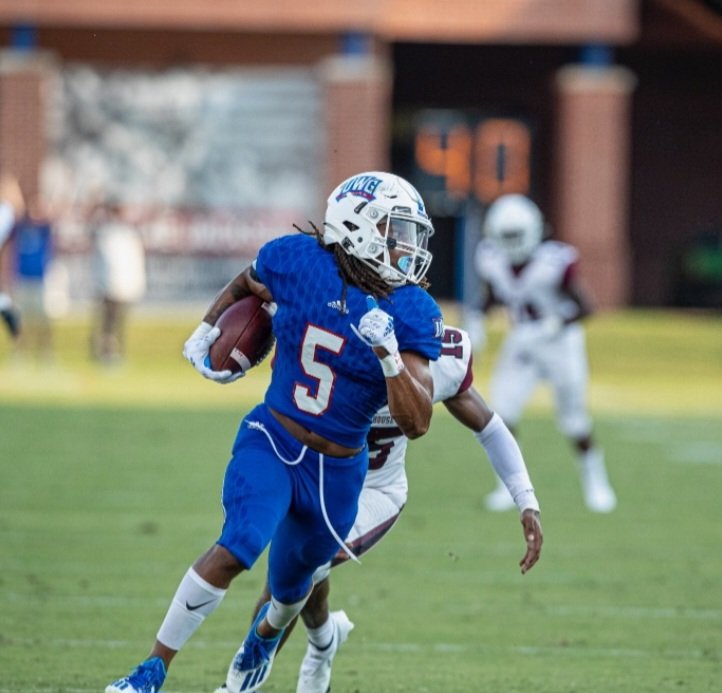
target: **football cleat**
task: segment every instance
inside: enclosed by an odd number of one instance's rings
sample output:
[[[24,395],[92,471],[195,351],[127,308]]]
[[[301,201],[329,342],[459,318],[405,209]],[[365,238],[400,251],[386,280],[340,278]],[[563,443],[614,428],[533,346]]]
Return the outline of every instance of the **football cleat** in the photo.
[[[609,481],[601,452],[594,450],[587,453],[583,458],[580,464],[581,481],[585,504],[590,511],[598,513],[611,513],[616,507],[617,501],[615,493]]]
[[[226,686],[228,693],[252,693],[259,690],[270,674],[271,669],[276,652],[284,631],[283,630],[273,638],[267,639],[258,635],[257,626],[263,620],[270,606],[270,602],[266,602],[260,609],[247,635],[233,659],[227,673]]]
[[[296,693],[326,693],[330,692],[331,669],[333,660],[340,646],[347,638],[354,625],[348,618],[344,611],[337,611],[330,614],[333,625],[333,633],[332,640],[326,648],[320,649],[309,642],[304,658],[301,665]]]
[[[127,676],[117,680],[106,687],[105,693],[158,693],[166,677],[166,668],[163,660],[159,657],[153,657],[141,663]]]

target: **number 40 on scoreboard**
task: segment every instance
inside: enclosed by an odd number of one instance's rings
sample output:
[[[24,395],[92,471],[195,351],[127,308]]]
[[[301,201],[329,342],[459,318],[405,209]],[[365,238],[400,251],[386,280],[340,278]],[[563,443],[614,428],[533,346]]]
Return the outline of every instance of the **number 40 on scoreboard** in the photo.
[[[485,206],[501,194],[512,193],[529,194],[531,183],[532,131],[523,119],[504,117],[470,117],[461,111],[439,110],[424,110],[417,115],[414,131],[414,181],[434,213],[458,214],[469,199],[476,199]]]

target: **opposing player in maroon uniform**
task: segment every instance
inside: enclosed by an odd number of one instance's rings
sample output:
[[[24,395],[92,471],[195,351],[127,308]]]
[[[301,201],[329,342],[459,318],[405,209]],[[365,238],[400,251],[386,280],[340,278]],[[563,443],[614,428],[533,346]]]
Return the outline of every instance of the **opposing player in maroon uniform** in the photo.
[[[581,321],[591,313],[591,307],[577,277],[578,251],[571,245],[552,240],[544,240],[544,220],[538,207],[528,198],[521,195],[504,195],[491,204],[484,221],[484,239],[478,247],[475,260],[485,297],[485,310],[498,303],[507,308],[511,324],[493,372],[490,387],[490,402],[512,431],[516,428],[525,407],[537,385],[544,380],[552,386],[558,427],[571,441],[577,454],[585,503],[590,510],[601,513],[611,512],[616,507],[616,496],[609,482],[601,449],[595,444],[586,400],[589,374],[584,331]],[[513,502],[501,481],[494,492],[487,497],[486,504],[492,510],[504,510],[513,507]]]

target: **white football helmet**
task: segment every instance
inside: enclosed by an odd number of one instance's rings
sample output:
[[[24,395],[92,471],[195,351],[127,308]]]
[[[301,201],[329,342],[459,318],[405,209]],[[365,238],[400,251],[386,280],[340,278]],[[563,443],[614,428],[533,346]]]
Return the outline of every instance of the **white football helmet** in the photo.
[[[347,254],[354,256],[374,270],[385,281],[394,287],[409,282],[417,284],[425,277],[433,256],[427,249],[428,240],[434,230],[419,192],[405,179],[390,173],[373,171],[358,174],[342,182],[328,197],[324,225],[324,240],[326,244],[338,243]]]
[[[495,243],[506,255],[511,263],[517,265],[528,261],[532,254],[543,238],[544,228],[544,220],[541,212],[535,203],[528,198],[520,194],[507,194],[498,198],[489,206],[484,221],[484,235]]]

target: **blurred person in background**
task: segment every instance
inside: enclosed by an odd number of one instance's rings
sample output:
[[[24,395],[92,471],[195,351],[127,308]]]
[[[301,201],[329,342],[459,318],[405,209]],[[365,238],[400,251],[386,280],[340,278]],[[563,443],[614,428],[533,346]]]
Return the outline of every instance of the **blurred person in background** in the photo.
[[[24,215],[17,223],[13,233],[14,239],[15,273],[15,297],[23,317],[23,330],[17,342],[17,351],[20,356],[32,355],[40,362],[47,363],[53,359],[53,341],[52,326],[47,307],[47,278],[53,255],[53,228],[41,200],[40,196],[36,194],[30,200]]]
[[[92,261],[92,274],[95,288],[96,308],[91,334],[91,357],[102,364],[117,364],[125,358],[127,320],[130,307],[142,299],[146,291],[146,277],[145,250],[140,232],[126,207],[112,197],[96,207],[91,214],[90,231],[93,250]]]
[[[12,338],[17,338],[20,333],[20,311],[14,303],[9,292],[10,291],[11,277],[5,275],[4,268],[10,266],[5,255],[5,250],[9,245],[8,241],[17,221],[25,212],[25,201],[17,179],[9,174],[1,174],[0,179],[0,317]]]
[[[476,250],[475,265],[482,284],[483,312],[498,303],[507,309],[511,323],[492,373],[490,388],[490,400],[493,407],[513,432],[537,385],[544,380],[552,387],[558,428],[571,442],[576,452],[584,500],[590,511],[609,514],[616,506],[616,495],[608,479],[603,452],[595,442],[592,433],[592,422],[587,408],[588,368],[585,334],[581,321],[591,313],[591,305],[578,279],[579,254],[573,246],[553,240],[544,240],[545,223],[542,213],[533,201],[521,194],[502,195],[490,205],[483,222],[483,238]],[[498,479],[497,488],[484,500],[489,510],[500,511],[514,508],[514,503],[504,484]]]

